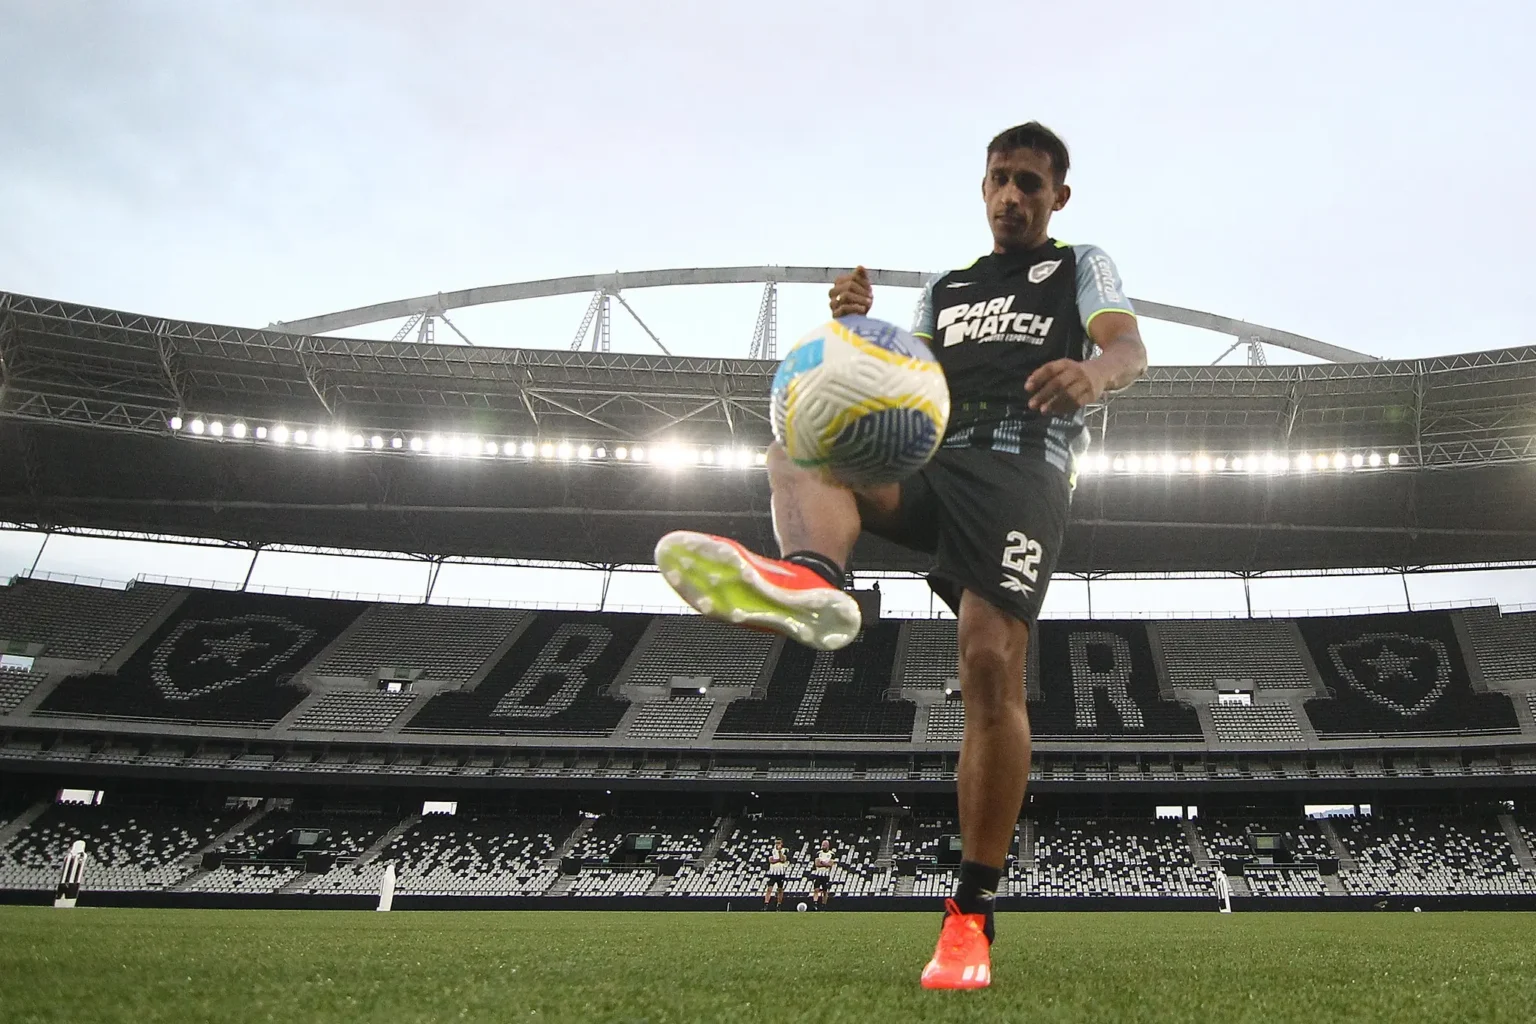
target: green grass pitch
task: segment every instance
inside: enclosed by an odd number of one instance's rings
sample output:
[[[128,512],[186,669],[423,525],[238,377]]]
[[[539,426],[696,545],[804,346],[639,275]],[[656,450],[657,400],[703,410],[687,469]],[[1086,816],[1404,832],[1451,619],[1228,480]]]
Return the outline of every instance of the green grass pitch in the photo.
[[[793,913],[359,912],[171,911],[0,907],[0,1020],[10,1024],[50,1021],[505,1022],[912,1022],[920,1021],[1139,1022],[1510,1022],[1536,1021],[1536,914],[1002,914],[991,990],[973,993],[924,993],[916,981],[936,933],[937,917],[924,914]]]

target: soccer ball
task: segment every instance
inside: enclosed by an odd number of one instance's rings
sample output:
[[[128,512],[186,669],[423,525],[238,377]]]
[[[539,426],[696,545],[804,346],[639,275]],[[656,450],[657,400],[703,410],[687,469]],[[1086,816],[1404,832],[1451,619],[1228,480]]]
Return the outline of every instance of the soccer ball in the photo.
[[[802,901],[796,905],[796,912],[804,912],[808,911],[808,906],[806,902]]]
[[[827,323],[797,341],[782,360],[772,383],[771,420],[774,435],[795,465],[825,469],[834,479],[848,486],[866,486],[900,481],[920,469],[932,456],[941,442],[949,414],[949,394],[943,371],[926,345],[908,332],[886,322],[862,316],[846,316]]]

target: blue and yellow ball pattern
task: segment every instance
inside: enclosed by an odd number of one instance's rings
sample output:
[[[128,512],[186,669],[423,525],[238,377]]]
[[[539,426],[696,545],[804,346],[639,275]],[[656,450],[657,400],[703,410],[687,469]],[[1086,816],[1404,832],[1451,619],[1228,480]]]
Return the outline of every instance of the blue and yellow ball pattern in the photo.
[[[835,479],[848,486],[869,486],[903,480],[926,464],[941,443],[949,413],[949,394],[943,371],[926,345],[904,329],[864,316],[846,316],[827,323],[797,341],[782,360],[772,384],[771,417],[774,436],[797,466],[825,469]]]

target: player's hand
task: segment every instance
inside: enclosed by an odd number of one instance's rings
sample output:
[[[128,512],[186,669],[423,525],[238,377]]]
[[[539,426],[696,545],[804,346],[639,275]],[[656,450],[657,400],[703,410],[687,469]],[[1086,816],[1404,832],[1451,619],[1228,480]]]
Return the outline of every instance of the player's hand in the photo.
[[[1068,416],[1102,397],[1106,382],[1092,362],[1081,362],[1069,359],[1058,359],[1040,367],[1026,380],[1025,389],[1030,393],[1029,408],[1046,415]]]
[[[829,305],[834,318],[849,315],[867,315],[872,305],[872,288],[866,268],[859,266],[852,273],[838,276],[829,291]]]

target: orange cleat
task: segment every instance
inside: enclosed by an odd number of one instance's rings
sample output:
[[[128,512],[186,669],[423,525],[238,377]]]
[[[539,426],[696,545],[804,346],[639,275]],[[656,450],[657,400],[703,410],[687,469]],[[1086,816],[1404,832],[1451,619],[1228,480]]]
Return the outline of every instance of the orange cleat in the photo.
[[[920,982],[925,989],[972,989],[989,987],[990,981],[990,944],[985,935],[985,914],[963,914],[952,898],[946,901],[946,913],[940,937],[932,959],[923,970]]]
[[[688,531],[675,531],[661,538],[655,550],[656,565],[676,592],[701,614],[730,623],[782,633],[811,648],[830,651],[839,649],[854,641],[861,626],[861,615],[855,599],[802,565],[757,555],[731,539]]]

